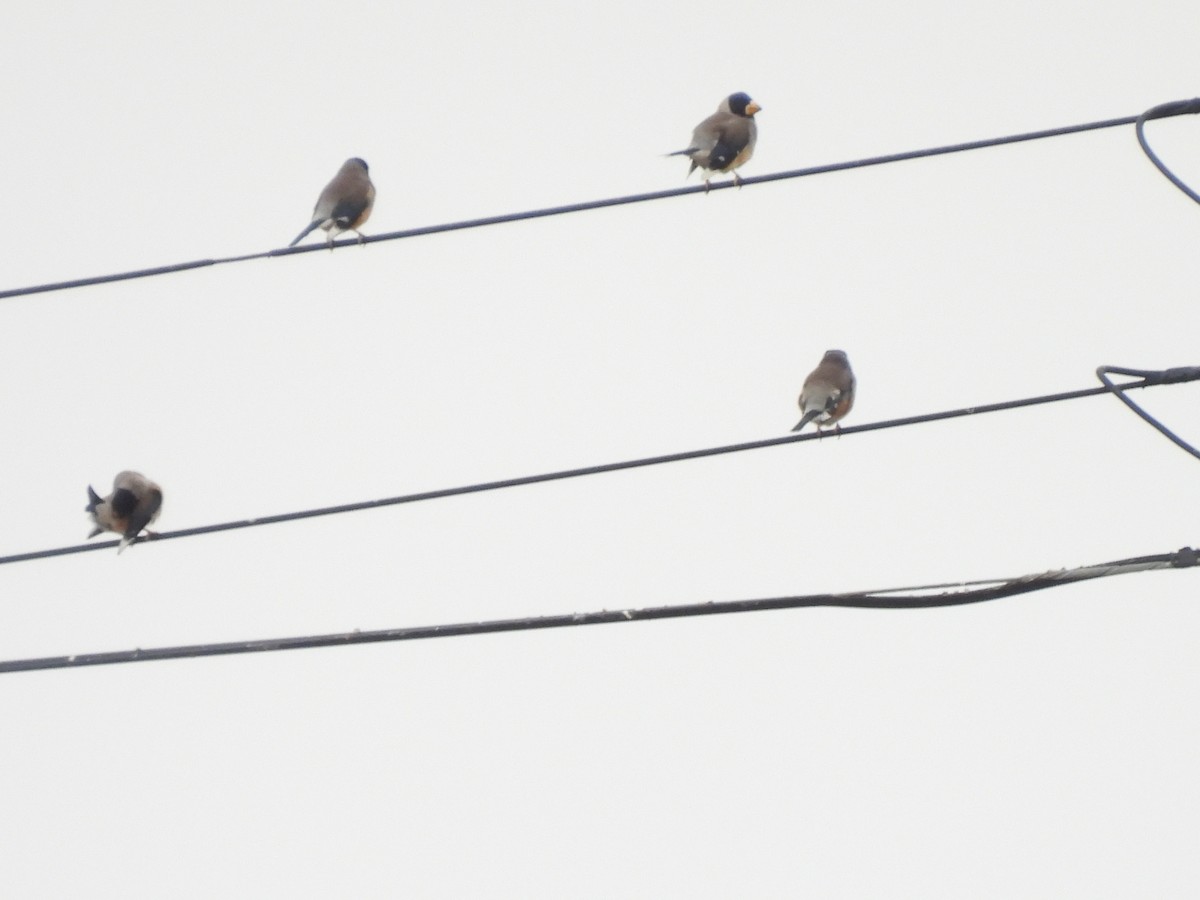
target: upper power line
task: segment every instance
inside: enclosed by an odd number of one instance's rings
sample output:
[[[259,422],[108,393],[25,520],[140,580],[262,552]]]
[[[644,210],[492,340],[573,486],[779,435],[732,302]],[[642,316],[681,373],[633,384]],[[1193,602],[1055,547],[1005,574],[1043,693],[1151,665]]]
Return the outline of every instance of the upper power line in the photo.
[[[752,185],[993,147],[1140,123],[1149,113],[1128,116],[980,140],[902,152],[763,175],[741,178],[742,185]],[[421,227],[365,237],[363,242],[370,243],[396,240],[604,208],[659,200],[708,191],[705,185],[693,185],[659,191],[591,201]],[[0,291],[2,299],[154,276],[217,265],[324,250],[327,245],[315,244],[233,256],[206,259]],[[1152,110],[1153,118],[1200,112],[1200,100],[1165,104]],[[727,189],[734,186],[730,181],[712,184],[712,190]],[[334,246],[357,244],[359,240],[334,241]]]

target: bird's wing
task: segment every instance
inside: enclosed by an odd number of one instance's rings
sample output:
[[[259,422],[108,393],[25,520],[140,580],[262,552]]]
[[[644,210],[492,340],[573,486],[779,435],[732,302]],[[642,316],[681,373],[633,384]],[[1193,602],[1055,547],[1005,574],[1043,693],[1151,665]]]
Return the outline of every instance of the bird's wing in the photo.
[[[161,506],[163,498],[161,490],[151,488],[129,517],[124,535],[128,539],[135,537],[155,518]]]

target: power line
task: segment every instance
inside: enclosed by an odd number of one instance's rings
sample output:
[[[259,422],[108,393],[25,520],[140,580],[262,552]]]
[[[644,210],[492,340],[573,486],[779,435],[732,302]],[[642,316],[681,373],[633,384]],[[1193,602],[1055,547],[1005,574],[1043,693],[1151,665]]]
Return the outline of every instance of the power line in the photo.
[[[580,477],[713,456],[729,454],[818,439],[827,435],[813,431],[747,442],[570,469],[339,505],[176,530],[138,539],[138,543],[162,541],[410,503]],[[1076,399],[1114,392],[1120,396],[1124,391],[1160,385],[1200,380],[1200,367],[1180,367],[1157,372],[1139,372],[1140,381],[1119,385],[1104,386],[962,408],[839,428],[839,435],[849,435]],[[40,550],[0,557],[0,565],[107,549],[118,545],[116,540]]]
[[[1135,128],[1138,141],[1145,154],[1167,179],[1195,202],[1200,203],[1200,196],[1175,175],[1159,158],[1150,147],[1144,133],[1144,123],[1148,120],[1187,114],[1200,113],[1200,98],[1190,100],[1170,102],[1154,107],[1137,117]]]
[[[1075,125],[903,152],[758,176],[742,177],[742,184],[747,186],[892,163],[1135,124],[1140,116],[1128,116]],[[604,208],[654,201],[709,191],[704,185],[692,185],[672,189],[440,224],[369,236],[364,239],[365,243],[397,240]],[[17,297],[126,280],[132,280],[199,268],[325,250],[327,245],[321,243],[233,256],[198,260],[176,264],[0,291],[0,299]],[[1198,111],[1189,107],[1165,104],[1157,118]],[[360,244],[356,238],[334,241],[334,246],[347,246]],[[733,188],[733,182],[720,182],[712,185],[712,191]]]
[[[285,638],[240,641],[0,661],[0,673],[239,654],[474,635],[650,620],[815,607],[904,610],[937,608],[973,604],[1104,577],[1171,568],[1189,568],[1197,566],[1197,552],[1187,546],[1175,552],[1134,558],[1072,569],[983,582],[994,586],[969,590],[948,590],[961,584],[888,589],[876,591],[707,602],[636,609],[626,609],[427,626]],[[931,595],[916,593],[939,589],[943,592]]]

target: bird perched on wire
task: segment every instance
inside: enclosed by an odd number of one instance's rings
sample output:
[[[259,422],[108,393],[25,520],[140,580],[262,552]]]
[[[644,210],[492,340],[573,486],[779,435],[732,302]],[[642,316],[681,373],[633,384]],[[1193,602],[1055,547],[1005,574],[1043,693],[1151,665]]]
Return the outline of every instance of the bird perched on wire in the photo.
[[[327,231],[326,242],[332,247],[334,236],[345,231],[354,231],[358,236],[359,242],[363,243],[363,236],[358,229],[370,217],[376,193],[369,176],[367,163],[359,158],[351,158],[346,161],[332,180],[322,191],[314,208],[312,221],[288,246],[294,246],[311,232],[319,227]]]
[[[798,401],[803,417],[791,431],[800,431],[809,422],[815,420],[819,431],[824,426],[836,425],[852,408],[855,396],[856,380],[844,351],[838,350],[828,350],[819,364],[805,379]]]
[[[666,155],[687,155],[691,160],[688,176],[697,168],[703,168],[706,193],[710,187],[709,180],[715,173],[732,173],[736,184],[740,187],[742,181],[735,170],[749,160],[754,152],[757,136],[757,128],[754,116],[762,108],[745,93],[737,92],[724,99],[715,113],[704,120],[695,128],[689,148]]]
[[[92,515],[95,526],[89,535],[89,539],[107,531],[122,535],[118,553],[135,540],[141,531],[156,520],[161,510],[163,492],[157,484],[139,473],[129,470],[118,473],[114,480],[112,493],[103,499],[98,496],[90,484],[88,488],[89,503],[85,510]]]

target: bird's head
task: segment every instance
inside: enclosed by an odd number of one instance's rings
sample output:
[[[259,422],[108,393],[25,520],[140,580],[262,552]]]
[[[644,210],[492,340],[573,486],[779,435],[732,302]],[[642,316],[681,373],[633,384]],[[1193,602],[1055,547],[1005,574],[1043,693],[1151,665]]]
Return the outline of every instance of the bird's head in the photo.
[[[760,105],[751,99],[749,95],[743,92],[739,92],[730,95],[721,105],[732,114],[744,117],[752,117],[761,110]]]

